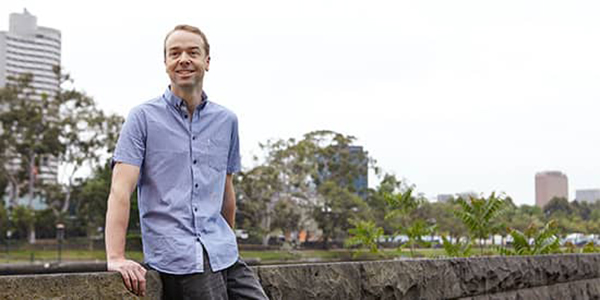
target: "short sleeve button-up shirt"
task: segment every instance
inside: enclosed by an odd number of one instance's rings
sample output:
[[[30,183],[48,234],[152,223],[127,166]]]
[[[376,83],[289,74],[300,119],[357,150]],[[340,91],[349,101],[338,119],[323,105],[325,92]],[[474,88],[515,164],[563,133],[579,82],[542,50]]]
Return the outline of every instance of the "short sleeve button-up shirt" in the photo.
[[[236,115],[227,109],[211,101],[203,93],[203,102],[197,108],[193,115],[189,115],[185,102],[173,94],[168,87],[163,95],[133,108],[123,126],[112,161],[140,166],[140,175],[138,182],[138,201],[145,262],[159,271],[172,274],[187,274],[203,272],[203,262],[202,245],[206,250],[212,270],[217,271],[227,268],[238,260],[238,252],[235,234],[221,214],[226,175],[240,170],[238,123]]]

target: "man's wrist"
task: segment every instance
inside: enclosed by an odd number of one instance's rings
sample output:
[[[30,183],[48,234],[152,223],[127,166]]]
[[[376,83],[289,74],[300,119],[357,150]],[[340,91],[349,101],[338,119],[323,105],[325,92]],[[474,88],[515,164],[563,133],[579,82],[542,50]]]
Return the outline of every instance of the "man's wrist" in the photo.
[[[107,257],[107,261],[113,261],[124,260],[126,259],[124,255],[108,255]]]

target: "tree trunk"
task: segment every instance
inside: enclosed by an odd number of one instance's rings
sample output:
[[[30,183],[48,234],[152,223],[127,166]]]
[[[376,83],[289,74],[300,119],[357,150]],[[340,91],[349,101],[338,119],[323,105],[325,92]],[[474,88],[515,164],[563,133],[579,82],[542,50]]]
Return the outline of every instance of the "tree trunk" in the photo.
[[[324,250],[328,250],[329,248],[329,243],[328,245],[329,238],[329,234],[324,234],[323,237],[323,248]]]
[[[66,187],[65,200],[61,209],[60,212],[64,215],[67,211],[70,205],[70,199],[72,187],[72,180],[74,176],[78,169],[78,167],[75,167],[71,173],[70,177],[69,175],[68,183]]]
[[[36,167],[35,164],[35,153],[32,151],[30,151],[29,162],[29,179],[28,204],[28,208],[32,210],[33,214],[33,201],[35,193],[34,192],[36,176],[34,173]],[[35,219],[33,219],[29,226],[29,230],[28,239],[30,244],[35,244],[36,240],[35,225]]]
[[[34,174],[35,168],[35,153],[32,151],[30,151],[29,160],[29,169],[28,171],[29,175],[28,190],[28,206],[31,210],[32,206],[34,197],[35,178],[37,176]]]
[[[28,240],[30,244],[35,244],[36,242],[35,222],[36,221],[31,221],[33,222],[29,225],[29,231]]]

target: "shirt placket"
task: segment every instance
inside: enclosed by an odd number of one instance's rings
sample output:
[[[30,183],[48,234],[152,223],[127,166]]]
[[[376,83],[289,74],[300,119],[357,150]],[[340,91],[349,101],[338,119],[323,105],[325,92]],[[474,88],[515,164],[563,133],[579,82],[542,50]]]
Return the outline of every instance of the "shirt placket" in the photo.
[[[199,128],[199,111],[196,111],[194,115],[190,116],[185,120],[188,122],[189,130],[188,132],[189,136],[190,153],[191,157],[192,190],[190,202],[193,222],[195,237],[195,250],[196,254],[195,257],[196,265],[202,272],[203,270],[202,252],[201,235],[202,229],[200,224],[197,223],[198,218],[199,202],[198,204],[199,194],[200,159],[200,150],[196,141],[198,138],[198,130],[194,130]],[[187,116],[187,107],[185,113]]]

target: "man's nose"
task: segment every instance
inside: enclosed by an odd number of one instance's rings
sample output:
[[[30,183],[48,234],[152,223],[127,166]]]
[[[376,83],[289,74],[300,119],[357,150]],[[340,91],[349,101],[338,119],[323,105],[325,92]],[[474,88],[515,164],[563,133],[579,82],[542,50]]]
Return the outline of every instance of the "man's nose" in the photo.
[[[182,53],[179,58],[179,63],[182,64],[189,64],[190,62],[190,57],[186,52],[182,52]]]

